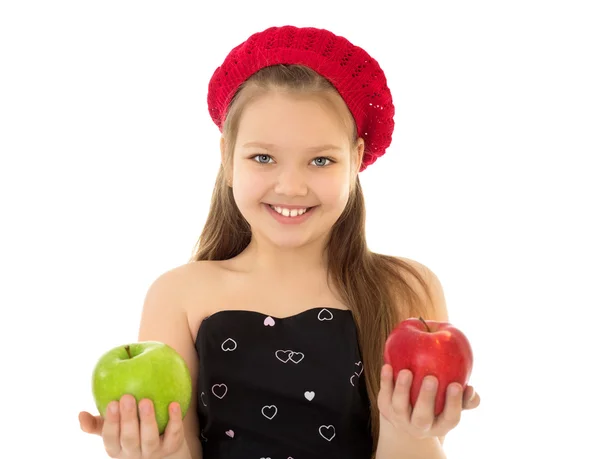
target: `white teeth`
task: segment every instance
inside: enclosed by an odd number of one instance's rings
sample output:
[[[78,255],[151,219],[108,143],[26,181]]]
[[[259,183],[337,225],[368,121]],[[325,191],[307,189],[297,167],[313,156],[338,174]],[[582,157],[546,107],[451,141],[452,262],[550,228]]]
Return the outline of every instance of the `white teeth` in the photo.
[[[286,217],[294,217],[302,215],[308,210],[308,208],[300,209],[290,209],[278,207],[273,207],[275,206],[270,205],[271,208],[280,214]]]

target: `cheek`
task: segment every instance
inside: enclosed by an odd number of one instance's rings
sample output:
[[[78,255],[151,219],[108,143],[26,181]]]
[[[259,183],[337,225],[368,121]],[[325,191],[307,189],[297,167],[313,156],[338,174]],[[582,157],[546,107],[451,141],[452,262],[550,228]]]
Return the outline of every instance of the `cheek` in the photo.
[[[264,195],[265,185],[265,180],[255,174],[238,174],[234,180],[234,184],[233,191],[235,199],[239,207],[246,207],[258,204]]]
[[[331,208],[344,208],[349,198],[349,184],[348,179],[344,176],[331,175],[331,176],[324,177],[315,185],[319,192],[319,197],[323,204]]]

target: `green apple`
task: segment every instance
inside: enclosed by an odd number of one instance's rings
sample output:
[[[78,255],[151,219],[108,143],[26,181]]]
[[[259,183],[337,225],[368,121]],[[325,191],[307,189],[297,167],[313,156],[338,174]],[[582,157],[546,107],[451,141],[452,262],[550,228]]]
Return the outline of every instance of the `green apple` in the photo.
[[[169,419],[168,408],[170,403],[179,402],[183,418],[190,405],[192,386],[190,373],[185,361],[173,348],[164,343],[156,341],[144,341],[118,346],[108,351],[99,358],[93,372],[92,383],[92,390],[96,405],[101,416],[105,417],[108,404],[114,400],[118,401],[125,394],[131,394],[138,402],[145,398],[152,400],[154,407],[159,433],[163,434]]]

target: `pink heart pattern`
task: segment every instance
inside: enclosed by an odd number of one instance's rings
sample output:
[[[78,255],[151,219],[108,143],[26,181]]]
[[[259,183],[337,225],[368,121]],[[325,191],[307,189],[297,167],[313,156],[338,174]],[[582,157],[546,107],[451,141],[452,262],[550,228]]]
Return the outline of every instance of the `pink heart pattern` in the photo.
[[[264,323],[265,326],[271,326],[271,327],[275,325],[275,322],[273,318],[269,316],[270,317],[265,318]]]

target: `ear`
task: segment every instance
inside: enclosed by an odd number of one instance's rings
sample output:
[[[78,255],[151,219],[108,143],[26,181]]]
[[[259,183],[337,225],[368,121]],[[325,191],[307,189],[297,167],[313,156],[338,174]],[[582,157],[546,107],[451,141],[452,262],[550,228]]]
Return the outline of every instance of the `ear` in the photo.
[[[354,176],[355,176],[359,173],[363,158],[365,146],[365,143],[363,138],[359,138],[356,145],[355,158],[355,163]]]

